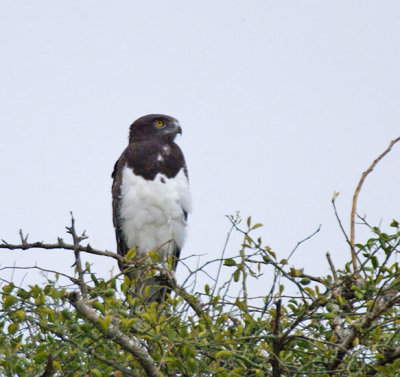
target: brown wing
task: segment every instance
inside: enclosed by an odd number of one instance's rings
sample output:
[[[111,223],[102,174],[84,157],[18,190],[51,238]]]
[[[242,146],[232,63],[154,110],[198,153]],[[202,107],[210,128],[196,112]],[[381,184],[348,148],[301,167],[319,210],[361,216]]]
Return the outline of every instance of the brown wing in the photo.
[[[126,255],[127,251],[127,246],[125,242],[119,222],[119,214],[120,196],[120,192],[122,180],[122,169],[126,162],[124,152],[116,163],[115,162],[114,169],[112,175],[113,180],[112,189],[112,200],[113,218],[113,222],[115,230],[117,243],[117,250],[118,254],[122,256]]]

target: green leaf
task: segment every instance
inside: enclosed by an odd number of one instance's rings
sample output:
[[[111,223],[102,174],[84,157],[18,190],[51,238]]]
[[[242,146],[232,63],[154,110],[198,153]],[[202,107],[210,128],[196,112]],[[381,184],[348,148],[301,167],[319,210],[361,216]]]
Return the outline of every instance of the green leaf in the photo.
[[[182,351],[182,353],[186,361],[188,358],[192,358],[196,356],[196,352],[194,348],[188,345],[184,345]]]
[[[240,273],[241,272],[240,269],[237,269],[233,274],[233,276],[234,282],[238,282],[239,281]]]
[[[18,331],[19,327],[19,324],[17,323],[11,323],[8,327],[8,332],[10,335],[14,334]]]
[[[266,252],[268,252],[275,260],[276,258],[276,253],[273,251],[272,251],[271,247],[267,246],[265,248]]]
[[[93,306],[98,310],[104,315],[105,314],[105,310],[103,305],[99,302],[97,301],[95,302],[94,302]]]
[[[105,290],[103,294],[105,298],[106,297],[111,297],[115,294],[115,290],[111,288],[106,290]]]
[[[303,273],[303,269],[296,269],[292,267],[290,270],[290,276],[294,277],[298,277]]]
[[[5,294],[10,294],[11,292],[14,288],[15,287],[13,283],[10,283],[4,286],[3,287],[2,289]]]
[[[230,258],[228,260],[227,258],[224,262],[224,265],[227,266],[235,266],[238,264],[233,260],[235,259]]]
[[[47,359],[48,357],[48,356],[47,352],[43,351],[39,351],[35,356],[34,358],[37,363],[38,361],[38,363]]]
[[[217,352],[215,356],[218,359],[224,358],[222,359],[230,358],[232,354],[231,353],[231,352],[227,350],[224,350]]]
[[[251,223],[251,217],[250,215],[247,219],[247,225],[250,229]]]
[[[96,377],[102,377],[102,373],[97,369],[91,369],[90,371],[93,376]]]
[[[73,318],[73,316],[71,312],[66,309],[65,308],[62,312],[62,314],[64,317],[64,318],[68,320],[72,320]]]
[[[302,278],[300,281],[300,282],[302,285],[306,285],[310,284],[311,280],[308,278]]]
[[[23,299],[27,299],[30,296],[28,292],[25,290],[21,288],[21,289],[18,290],[17,296]]]
[[[85,323],[83,323],[80,327],[82,331],[86,333],[87,334],[91,334],[93,333],[93,329],[92,328],[89,324]]]
[[[136,256],[136,248],[133,248],[129,250],[125,257],[128,261],[132,259]]]
[[[95,286],[98,286],[99,284],[99,282],[96,276],[94,276],[96,275],[92,273],[91,275],[90,273],[92,281],[94,282]]]
[[[6,296],[4,300],[3,301],[3,310],[5,310],[11,306],[18,301],[17,300],[15,297],[11,296]]]
[[[152,250],[148,252],[148,254],[151,258],[153,262],[158,263],[160,260],[160,253],[159,255],[158,251]]]
[[[60,372],[62,372],[62,368],[60,363],[58,361],[54,360],[53,363],[53,367],[56,369]]]
[[[25,311],[21,309],[19,310],[17,310],[14,314],[15,318],[20,322],[24,320],[25,318]]]
[[[346,302],[345,298],[341,296],[337,296],[337,298],[336,299],[340,306],[342,307]]]
[[[103,319],[105,320],[100,320],[99,318],[99,322],[104,332],[107,332],[111,321],[111,316],[107,316]]]

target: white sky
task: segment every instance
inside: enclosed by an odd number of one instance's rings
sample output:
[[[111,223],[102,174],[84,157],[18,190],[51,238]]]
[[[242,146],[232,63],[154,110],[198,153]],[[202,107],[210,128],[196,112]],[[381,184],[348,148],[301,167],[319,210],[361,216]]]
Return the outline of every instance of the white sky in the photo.
[[[299,249],[291,262],[311,273],[327,272],[325,253],[328,249],[338,265],[349,258],[348,249],[335,221],[330,201],[335,190],[341,192],[337,203],[347,229],[352,195],[361,174],[400,132],[400,2],[396,1],[121,1],[4,1],[0,3],[1,86],[0,93],[0,209],[0,238],[17,243],[19,228],[30,233],[30,240],[55,241],[69,222],[69,210],[74,211],[78,228],[87,230],[92,246],[115,251],[115,241],[111,215],[110,175],[115,161],[126,146],[129,126],[136,118],[148,113],[163,113],[179,118],[184,131],[178,142],[184,151],[189,169],[194,206],[187,242],[182,255],[203,254],[202,262],[220,256],[229,223],[224,216],[238,211],[265,225],[258,233],[284,259],[296,243],[322,225],[321,233]],[[388,225],[393,217],[399,219],[400,146],[396,147],[368,179],[360,196],[358,210],[373,224]],[[68,271],[73,259],[69,252],[1,252],[0,266],[39,264],[52,269]],[[96,269],[105,275],[111,269],[110,260],[96,259]],[[236,253],[240,242],[232,242],[227,255]],[[359,230],[357,241],[364,241],[368,235]],[[182,279],[185,271],[180,267],[177,278]]]

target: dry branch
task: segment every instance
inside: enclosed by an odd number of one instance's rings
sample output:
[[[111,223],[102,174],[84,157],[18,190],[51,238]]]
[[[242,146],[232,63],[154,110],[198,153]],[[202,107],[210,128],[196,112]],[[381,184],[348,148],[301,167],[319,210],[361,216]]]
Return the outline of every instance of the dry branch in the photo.
[[[0,243],[0,249],[17,250],[26,250],[36,248],[49,250],[54,249],[78,251],[96,255],[110,257],[122,262],[124,258],[116,253],[108,251],[103,251],[96,249],[92,248],[89,244],[86,246],[81,245],[77,248],[74,244],[68,244],[64,243],[62,239],[58,239],[58,242],[53,244],[49,244],[42,242],[27,243],[15,244],[11,244],[3,240],[1,245]]]
[[[367,170],[363,173],[354,193],[352,203],[351,217],[350,226],[350,243],[352,259],[353,269],[355,274],[358,274],[357,260],[357,256],[354,248],[355,242],[355,219],[357,204],[357,200],[362,187],[364,182],[366,178],[373,170],[380,160],[390,152],[392,148],[396,143],[400,141],[400,137],[392,140],[387,149],[380,155],[376,158]]]

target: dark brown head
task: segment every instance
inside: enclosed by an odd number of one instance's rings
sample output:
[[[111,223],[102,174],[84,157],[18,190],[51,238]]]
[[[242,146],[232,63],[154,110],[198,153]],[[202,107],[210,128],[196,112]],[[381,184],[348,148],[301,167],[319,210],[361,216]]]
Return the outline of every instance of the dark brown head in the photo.
[[[150,138],[159,137],[162,139],[172,142],[175,138],[178,133],[181,134],[182,130],[180,126],[178,121],[174,118],[166,115],[158,114],[150,114],[142,117],[136,120],[130,127],[129,144],[136,141],[143,140]]]

